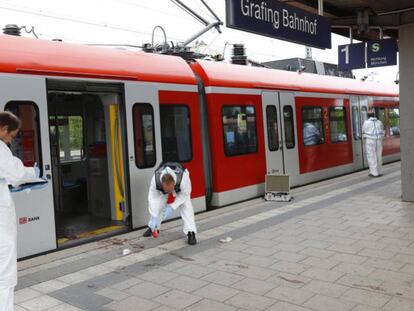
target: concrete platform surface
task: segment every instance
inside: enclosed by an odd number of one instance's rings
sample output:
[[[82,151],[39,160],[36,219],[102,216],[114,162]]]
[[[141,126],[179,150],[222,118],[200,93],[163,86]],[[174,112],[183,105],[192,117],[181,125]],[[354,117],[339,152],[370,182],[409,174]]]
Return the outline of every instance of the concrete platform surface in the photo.
[[[181,220],[166,223],[158,239],[141,237],[142,230],[19,262],[19,284],[16,290],[15,311],[136,310],[215,310],[224,311],[239,310],[304,311],[308,310],[357,311],[384,310],[414,310],[414,204],[401,202],[400,163],[385,166],[383,177],[370,179],[364,171],[292,190],[295,199],[289,203],[268,202],[258,199],[197,215],[199,244],[189,247],[181,230]],[[230,242],[219,241],[231,236]]]

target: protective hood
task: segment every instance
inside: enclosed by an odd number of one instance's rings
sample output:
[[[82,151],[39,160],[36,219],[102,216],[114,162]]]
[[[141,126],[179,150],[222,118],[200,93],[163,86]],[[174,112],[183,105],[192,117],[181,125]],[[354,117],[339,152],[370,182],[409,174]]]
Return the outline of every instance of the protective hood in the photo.
[[[161,182],[164,175],[171,175],[174,180],[174,183],[177,183],[177,176],[175,172],[169,167],[165,167],[162,171],[160,175],[160,182]]]

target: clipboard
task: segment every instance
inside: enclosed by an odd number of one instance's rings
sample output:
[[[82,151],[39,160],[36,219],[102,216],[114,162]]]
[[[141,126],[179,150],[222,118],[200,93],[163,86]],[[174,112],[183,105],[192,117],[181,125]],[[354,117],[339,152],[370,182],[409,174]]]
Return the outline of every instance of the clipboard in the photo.
[[[20,192],[26,190],[37,190],[45,188],[49,180],[41,178],[37,178],[36,180],[22,184],[16,187],[9,185],[9,189],[11,193]]]

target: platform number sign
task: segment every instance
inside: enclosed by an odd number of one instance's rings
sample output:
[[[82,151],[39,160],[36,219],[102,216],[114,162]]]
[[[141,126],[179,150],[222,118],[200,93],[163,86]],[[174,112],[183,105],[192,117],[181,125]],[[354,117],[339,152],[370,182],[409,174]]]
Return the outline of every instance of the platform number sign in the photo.
[[[365,43],[360,43],[356,44],[351,44],[338,46],[338,65],[339,69],[344,70],[356,69],[361,68],[365,68]]]
[[[341,49],[340,48],[340,52],[343,52],[344,53],[345,61],[345,65],[349,65],[349,45],[347,45]]]
[[[344,45],[338,46],[338,65],[339,69],[344,70],[385,66],[396,65],[397,63],[397,43],[395,39],[383,39],[385,40],[370,41],[366,43],[361,43]]]

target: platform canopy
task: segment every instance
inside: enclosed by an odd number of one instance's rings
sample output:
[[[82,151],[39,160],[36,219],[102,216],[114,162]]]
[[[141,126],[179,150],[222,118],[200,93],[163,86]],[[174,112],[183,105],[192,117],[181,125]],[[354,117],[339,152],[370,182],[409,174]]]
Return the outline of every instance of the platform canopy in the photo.
[[[346,36],[350,36],[350,27],[352,27],[352,34],[353,38],[361,40],[374,40],[379,38],[381,31],[383,31],[383,35],[391,37],[398,38],[398,27],[407,24],[414,23],[414,0],[318,0],[282,0],[280,1],[293,6],[295,6],[314,13],[318,13],[319,2],[323,2],[323,8],[324,16],[329,18],[332,24],[332,32]]]

